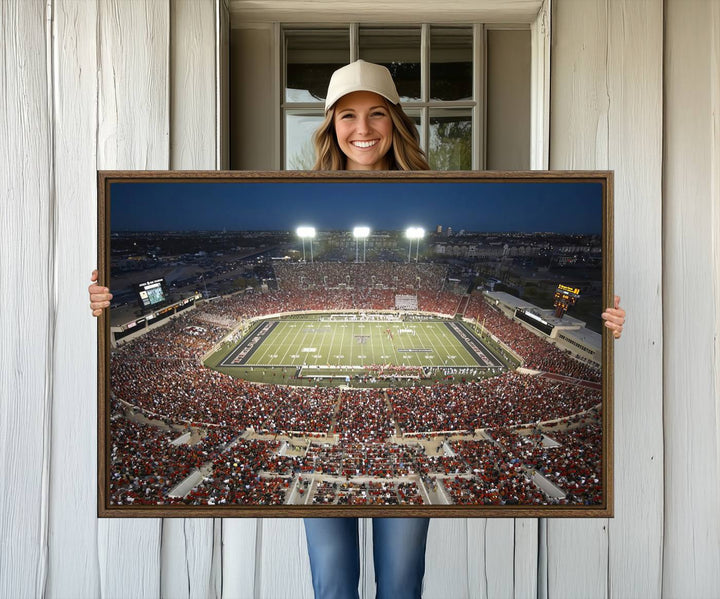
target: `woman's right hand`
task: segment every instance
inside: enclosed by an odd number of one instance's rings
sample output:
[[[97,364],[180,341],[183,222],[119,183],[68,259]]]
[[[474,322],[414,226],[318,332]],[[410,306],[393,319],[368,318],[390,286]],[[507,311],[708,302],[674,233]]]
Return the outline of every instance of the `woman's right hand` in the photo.
[[[97,284],[98,274],[98,270],[93,270],[91,277],[92,284],[88,288],[90,303],[90,307],[92,311],[92,315],[96,317],[102,314],[103,309],[110,307],[110,301],[113,297],[108,288]]]

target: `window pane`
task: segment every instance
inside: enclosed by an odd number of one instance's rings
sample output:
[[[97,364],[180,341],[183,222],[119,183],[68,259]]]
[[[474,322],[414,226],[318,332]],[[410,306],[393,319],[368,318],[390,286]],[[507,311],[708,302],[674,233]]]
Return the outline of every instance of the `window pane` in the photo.
[[[420,144],[421,148],[425,148],[426,146],[423,134],[423,130],[421,124],[421,115],[419,109],[411,109],[403,108],[404,111],[410,118],[414,123],[418,133],[420,140]]]
[[[323,114],[306,112],[302,113],[286,113],[285,124],[285,170],[311,170],[315,161],[315,154],[312,139],[313,134],[323,120]]]
[[[471,113],[467,110],[437,109],[431,110],[429,124],[430,136],[428,156],[430,167],[434,170],[470,170],[472,166],[472,136]]]
[[[471,28],[441,28],[431,27],[430,54],[430,100],[441,101],[471,100],[473,96],[473,37]]]
[[[333,72],[350,61],[349,29],[306,31],[287,31],[285,36],[286,50],[286,79],[285,102],[306,102],[323,101],[326,95],[328,83]]]
[[[395,82],[402,102],[421,100],[421,31],[419,27],[407,28],[385,29],[359,28],[359,57],[364,60],[386,66],[390,71]]]

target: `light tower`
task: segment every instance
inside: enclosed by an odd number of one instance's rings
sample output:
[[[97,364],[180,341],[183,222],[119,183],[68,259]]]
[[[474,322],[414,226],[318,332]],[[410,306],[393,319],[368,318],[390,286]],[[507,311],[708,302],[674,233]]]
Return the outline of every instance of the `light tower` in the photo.
[[[305,251],[305,240],[307,237],[310,241],[310,245],[311,263],[313,262],[313,254],[312,241],[316,234],[315,228],[308,226],[299,226],[296,231],[297,235],[302,239],[303,249],[303,262],[307,261],[306,260]]]
[[[419,247],[420,239],[423,238],[425,233],[423,228],[419,227],[409,227],[406,231],[406,237],[409,239],[408,264],[411,260],[411,249],[413,240],[417,240],[416,255],[416,262],[418,261],[419,253]]]
[[[358,253],[358,247],[359,239],[363,239],[363,263],[365,263],[366,245],[366,240],[370,233],[369,227],[365,226],[356,226],[353,230],[353,235],[355,239],[356,243],[356,258],[355,262],[359,262]]]

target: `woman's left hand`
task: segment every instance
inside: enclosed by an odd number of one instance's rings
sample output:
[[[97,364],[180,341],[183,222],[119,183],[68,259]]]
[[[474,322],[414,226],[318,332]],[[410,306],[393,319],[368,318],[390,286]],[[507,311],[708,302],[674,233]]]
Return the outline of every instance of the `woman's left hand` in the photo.
[[[620,296],[614,296],[614,308],[608,308],[602,313],[602,317],[605,322],[606,327],[611,330],[615,339],[620,339],[622,332],[626,314],[624,309],[620,308]]]

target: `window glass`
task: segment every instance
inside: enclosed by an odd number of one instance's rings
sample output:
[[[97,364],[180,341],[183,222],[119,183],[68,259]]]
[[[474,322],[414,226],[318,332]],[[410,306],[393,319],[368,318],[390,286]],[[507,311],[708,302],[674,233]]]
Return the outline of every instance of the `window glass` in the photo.
[[[466,109],[431,109],[429,123],[429,135],[428,160],[432,170],[470,170],[472,166],[472,121],[471,112]]]
[[[473,95],[473,37],[471,28],[448,28],[432,27],[430,38],[430,99],[434,101],[448,101],[471,100]]]
[[[403,107],[404,112],[406,113],[415,124],[420,140],[420,144],[421,148],[425,148],[426,146],[421,123],[421,117],[420,110],[411,108]]]
[[[359,58],[371,62],[384,65],[389,69],[392,75],[402,102],[417,101],[421,99],[421,31],[420,27],[385,29],[360,27],[359,32]]]
[[[325,100],[328,83],[333,72],[350,61],[349,29],[333,29],[330,30],[287,31],[285,36],[286,54],[286,79],[285,102],[313,102]]]
[[[315,160],[315,154],[311,136],[323,121],[324,115],[320,113],[294,111],[286,113],[285,124],[285,170],[312,170]]]

